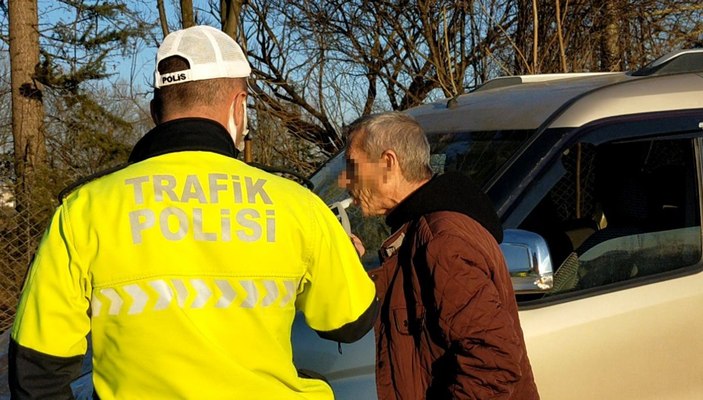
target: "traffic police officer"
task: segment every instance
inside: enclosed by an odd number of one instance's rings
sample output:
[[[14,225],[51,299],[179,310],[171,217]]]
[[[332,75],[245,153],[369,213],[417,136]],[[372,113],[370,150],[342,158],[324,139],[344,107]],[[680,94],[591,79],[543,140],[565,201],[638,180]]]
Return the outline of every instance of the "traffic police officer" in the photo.
[[[247,131],[246,116],[247,79],[251,69],[240,47],[226,34],[209,26],[196,26],[168,34],[157,53],[152,114],[157,125],[136,144],[125,167],[93,179],[64,196],[40,244],[26,280],[12,330],[10,349],[10,384],[14,398],[72,398],[70,382],[78,376],[90,333],[93,341],[93,386],[100,399],[201,399],[333,399],[332,391],[324,381],[299,377],[292,360],[291,327],[297,309],[303,313],[308,324],[324,338],[342,342],[357,341],[372,327],[376,312],[375,288],[360,263],[351,241],[328,207],[315,194],[294,182],[256,169],[236,159]]]

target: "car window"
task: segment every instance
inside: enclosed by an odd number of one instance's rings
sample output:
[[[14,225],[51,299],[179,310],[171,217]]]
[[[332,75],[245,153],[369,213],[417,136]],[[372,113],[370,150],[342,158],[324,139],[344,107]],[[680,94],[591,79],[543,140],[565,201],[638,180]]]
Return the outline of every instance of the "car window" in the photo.
[[[695,139],[648,138],[599,144],[578,143],[562,153],[557,167],[563,171],[560,178],[518,227],[540,234],[547,242],[555,270],[553,294],[606,287],[610,285],[679,270],[697,264],[701,257],[700,216],[694,144]]]
[[[435,172],[439,173],[449,170],[460,171],[471,177],[479,186],[484,186],[488,180],[494,176],[497,172],[534,133],[533,130],[505,130],[501,131],[463,132],[457,132],[427,135],[430,143],[432,156],[431,163]]]

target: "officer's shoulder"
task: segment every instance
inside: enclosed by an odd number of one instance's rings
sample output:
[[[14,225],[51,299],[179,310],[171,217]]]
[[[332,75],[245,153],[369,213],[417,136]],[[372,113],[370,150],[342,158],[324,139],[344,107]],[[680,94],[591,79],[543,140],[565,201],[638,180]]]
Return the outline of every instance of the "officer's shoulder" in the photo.
[[[126,161],[125,163],[119,164],[113,167],[105,169],[84,177],[82,177],[70,184],[62,190],[58,195],[58,200],[60,204],[66,197],[74,191],[90,182],[123,169],[129,165]]]
[[[288,196],[295,197],[301,199],[314,196],[314,194],[308,187],[293,179],[273,173],[267,173],[267,188],[275,187],[275,192],[284,193]]]
[[[255,162],[248,162],[247,165],[267,173],[271,176],[274,176],[276,181],[280,182],[284,185],[290,185],[289,187],[295,190],[311,191],[314,186],[311,181],[302,175],[294,171],[284,168],[271,166]]]

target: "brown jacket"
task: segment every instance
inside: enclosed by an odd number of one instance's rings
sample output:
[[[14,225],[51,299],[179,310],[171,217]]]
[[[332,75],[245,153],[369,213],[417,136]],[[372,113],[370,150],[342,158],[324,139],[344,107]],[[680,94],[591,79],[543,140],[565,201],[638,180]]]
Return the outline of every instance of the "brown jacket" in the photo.
[[[437,176],[403,202],[387,219],[394,232],[381,249],[382,267],[369,273],[375,281],[382,306],[376,325],[376,375],[379,400],[456,399],[539,399],[526,351],[510,277],[496,238],[502,239],[502,231],[491,207],[477,205],[477,201],[489,202],[471,183],[460,184],[462,176]],[[474,189],[480,194],[453,193]],[[472,203],[465,211],[462,199]],[[473,217],[471,213],[492,231],[490,232]],[[453,184],[447,194],[446,184]]]

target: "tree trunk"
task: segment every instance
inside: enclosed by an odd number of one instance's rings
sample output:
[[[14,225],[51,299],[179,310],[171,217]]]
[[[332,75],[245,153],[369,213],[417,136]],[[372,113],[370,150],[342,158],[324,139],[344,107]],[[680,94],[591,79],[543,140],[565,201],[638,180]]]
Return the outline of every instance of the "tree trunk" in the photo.
[[[22,199],[22,194],[27,193],[36,179],[36,173],[45,167],[47,156],[43,125],[44,113],[42,99],[42,91],[34,77],[35,71],[39,63],[39,44],[37,0],[9,0],[9,42],[11,70],[12,128],[14,144],[14,162],[18,191],[18,200]]]
[[[618,25],[619,25],[618,7],[616,2],[609,0],[605,0],[603,4],[603,9],[602,13],[603,23],[601,47],[601,67],[603,71],[618,71],[622,69],[620,62],[619,33]]]
[[[564,38],[563,35],[563,30],[560,0],[556,0],[555,3],[556,7],[555,8],[556,24],[557,24],[556,28],[557,32],[559,48],[559,57],[562,71],[561,72],[565,73],[569,72],[568,69],[566,59]]]
[[[159,20],[162,32],[164,39],[170,32],[168,26],[168,20],[163,0],[157,0],[157,7],[159,16]]]
[[[244,49],[245,45],[243,38],[240,37],[239,26],[244,0],[220,0],[221,8],[221,18],[222,30],[231,37],[235,39]]]
[[[195,21],[193,9],[193,4],[192,0],[180,0],[181,12],[182,27],[185,29],[191,27],[195,25]]]
[[[531,58],[531,50],[533,39],[530,34],[534,28],[532,22],[533,11],[532,10],[532,2],[529,0],[519,0],[516,5],[517,9],[517,13],[516,30],[514,34],[514,48],[515,58],[513,68],[514,73],[519,74],[525,73],[530,70],[528,58]]]

